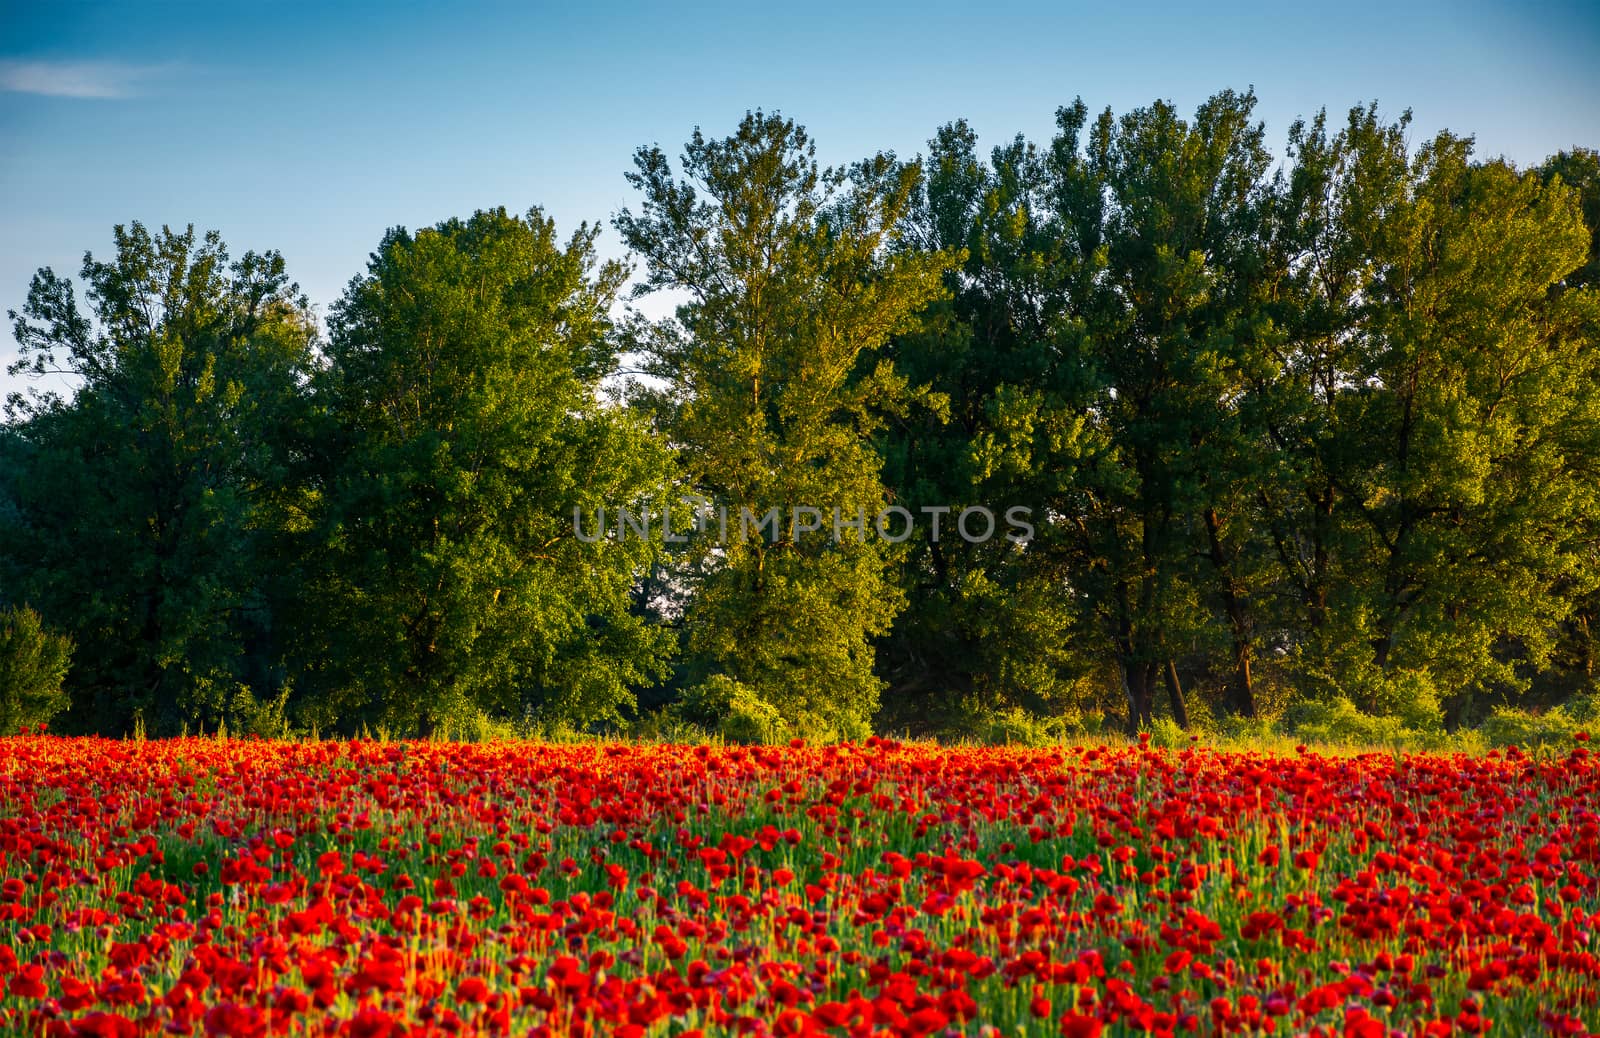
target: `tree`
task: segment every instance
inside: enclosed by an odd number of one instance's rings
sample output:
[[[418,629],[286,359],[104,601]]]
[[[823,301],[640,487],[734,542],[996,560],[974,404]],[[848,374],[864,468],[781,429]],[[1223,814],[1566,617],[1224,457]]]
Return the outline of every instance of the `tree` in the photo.
[[[1116,120],[1108,109],[1090,129],[1082,102],[1060,111],[1051,156],[1056,219],[1077,273],[1073,298],[1081,320],[1059,347],[1074,354],[1089,383],[1077,411],[1086,428],[1071,469],[1049,509],[1067,529],[1068,568],[1114,648],[1135,726],[1151,721],[1158,683],[1165,686],[1174,716],[1182,722],[1188,712],[1174,658],[1189,645],[1205,649],[1216,628],[1208,598],[1220,601],[1231,651],[1231,707],[1244,715],[1255,712],[1250,666],[1255,639],[1245,558],[1254,526],[1245,489],[1269,477],[1262,444],[1248,414],[1249,375],[1262,363],[1258,313],[1263,268],[1258,243],[1268,200],[1264,179],[1269,162],[1260,124],[1251,122],[1255,96],[1225,91],[1201,105],[1191,123],[1162,101]]]
[[[28,607],[11,607],[0,611],[0,734],[8,734],[47,722],[67,707],[68,699],[63,689],[72,651],[71,639],[44,629],[38,613]]]
[[[1575,193],[1591,235],[1587,263],[1563,279],[1563,289],[1600,291],[1600,153],[1592,149],[1577,148],[1552,156],[1540,168],[1541,178],[1548,184],[1557,179]],[[1579,688],[1588,688],[1595,677],[1596,660],[1600,655],[1600,594],[1575,591],[1576,604],[1558,645],[1556,682],[1570,686],[1574,680]],[[1600,561],[1600,530],[1591,539],[1593,557]],[[1590,334],[1591,343],[1600,333],[1600,329]]]
[[[901,595],[888,573],[890,546],[869,528],[886,503],[873,437],[887,413],[902,411],[914,392],[888,363],[873,363],[873,354],[941,292],[940,276],[952,257],[896,248],[921,170],[882,154],[847,168],[820,170],[808,134],[789,119],[748,113],[732,136],[710,141],[696,130],[681,159],[681,179],[659,148],[641,148],[627,180],[645,196],[640,214],[624,209],[614,221],[624,240],[646,263],[641,292],[676,290],[687,296],[673,318],[639,329],[640,346],[665,389],[649,397],[664,434],[676,446],[685,482],[731,518],[732,534],[723,545],[706,536],[693,547],[695,594],[684,618],[691,684],[719,677],[773,707],[803,734],[864,734],[879,697],[872,645],[901,606]],[[777,530],[740,536],[743,517],[761,521],[775,510]],[[867,531],[834,528],[835,513],[844,522],[866,521]]]
[[[1584,220],[1590,232],[1590,244],[1587,260],[1581,267],[1563,279],[1563,284],[1572,287],[1600,288],[1600,151],[1588,148],[1574,148],[1551,157],[1539,168],[1541,178],[1546,184],[1558,179],[1569,188],[1576,192]]]
[[[907,218],[907,247],[962,256],[963,262],[944,275],[948,296],[931,302],[919,327],[895,338],[885,352],[911,383],[930,386],[945,406],[917,408],[888,424],[878,440],[892,497],[915,513],[926,507],[979,505],[1001,511],[1020,506],[1049,533],[1045,508],[1082,430],[1083,372],[1059,346],[1075,327],[1076,265],[1051,211],[1047,159],[1021,137],[994,149],[987,164],[977,156],[975,134],[964,121],[943,126],[931,141],[924,187]],[[879,650],[879,671],[888,683],[885,711],[901,726],[935,726],[954,714],[1021,707],[1039,713],[1069,713],[1080,706],[1084,677],[1096,661],[1081,630],[1079,604],[1052,563],[1047,540],[1026,544],[1007,536],[972,543],[958,537],[935,539],[925,526],[911,542],[898,572],[909,603]]]
[[[1382,123],[1373,105],[1351,109],[1347,125],[1330,137],[1325,113],[1290,127],[1290,166],[1279,186],[1271,243],[1281,275],[1271,303],[1271,320],[1281,333],[1274,368],[1261,374],[1252,390],[1264,404],[1261,415],[1284,478],[1260,489],[1262,527],[1272,542],[1279,601],[1285,602],[1282,644],[1292,652],[1302,691],[1315,696],[1311,686],[1326,679],[1332,659],[1349,652],[1337,622],[1361,609],[1348,595],[1363,565],[1359,549],[1348,541],[1352,535],[1339,478],[1355,439],[1349,427],[1353,415],[1345,405],[1364,342],[1357,332],[1378,271],[1381,228],[1388,214],[1406,200],[1410,178],[1406,141],[1409,112],[1393,124]]]
[[[1299,245],[1285,371],[1303,373],[1304,403],[1282,444],[1309,476],[1298,542],[1311,547],[1312,567],[1290,566],[1306,596],[1310,626],[1302,647],[1304,673],[1318,696],[1343,695],[1368,712],[1401,713],[1419,725],[1461,719],[1481,693],[1522,688],[1525,668],[1545,666],[1554,631],[1595,576],[1582,530],[1594,509],[1597,412],[1587,387],[1594,377],[1592,292],[1553,290],[1586,261],[1590,238],[1570,193],[1500,162],[1472,163],[1470,140],[1442,134],[1408,158],[1401,124],[1381,127],[1370,108],[1353,110],[1347,128],[1330,142],[1319,120],[1310,133],[1301,133],[1285,232]]]
[[[562,245],[552,222],[536,209],[521,218],[498,208],[417,232],[391,230],[332,313],[329,364],[317,387],[327,424],[321,435],[323,497],[314,515],[322,548],[311,568],[310,614],[301,617],[305,682],[315,688],[306,716],[348,728],[362,721],[422,733],[469,715],[583,725],[616,717],[631,704],[633,688],[659,676],[667,648],[664,636],[629,612],[630,591],[660,542],[622,538],[592,544],[578,536],[574,513],[638,503],[665,488],[665,457],[638,421],[600,399],[601,382],[616,366],[616,347],[608,314],[625,269],[595,258],[596,229],[584,224]]]
[[[51,627],[69,635],[77,647],[67,685],[73,705],[66,721],[78,730],[120,732],[141,718],[155,733],[248,720],[283,693],[277,635],[268,606],[272,565],[266,556],[292,438],[283,433],[297,423],[316,336],[309,312],[277,253],[248,253],[232,263],[218,234],[164,229],[156,236],[135,223],[114,229],[115,256],[104,263],[86,254],[81,271],[91,311],[80,312],[72,283],[46,268],[34,276],[23,312],[10,314],[21,353],[13,374],[67,376],[77,391],[68,399],[49,393],[12,394],[8,407],[11,424],[0,461],[0,524],[0,582],[14,598],[31,602]]]

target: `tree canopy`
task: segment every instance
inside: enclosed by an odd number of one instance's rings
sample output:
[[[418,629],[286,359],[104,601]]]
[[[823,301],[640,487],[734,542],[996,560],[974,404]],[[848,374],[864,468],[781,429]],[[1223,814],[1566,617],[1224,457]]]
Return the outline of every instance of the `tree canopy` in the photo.
[[[661,712],[742,738],[857,737],[878,729],[963,732],[986,717],[1025,715],[1065,728],[1238,725],[1333,716],[1383,718],[1425,733],[1478,723],[1496,704],[1546,705],[1593,692],[1600,591],[1600,157],[1576,147],[1529,169],[1475,155],[1472,139],[1444,131],[1413,146],[1408,113],[1386,118],[1373,103],[1295,123],[1275,157],[1251,92],[1221,91],[1187,114],[1164,100],[1120,114],[1065,104],[1050,141],[1004,140],[984,154],[963,120],[936,129],[925,156],[824,165],[807,130],[779,113],[751,112],[724,138],[695,131],[675,159],[655,145],[638,149],[613,226],[628,261],[602,262],[601,227],[491,209],[419,230],[391,229],[321,324],[274,251],[232,257],[217,234],[119,225],[109,260],[85,256],[79,283],[41,269],[13,323],[21,376],[65,378],[69,392],[13,394],[0,443],[0,674],[30,674],[27,712],[76,730],[461,730],[462,725],[625,727]],[[648,296],[671,302],[671,315],[650,321],[630,305]],[[1004,516],[997,535],[970,537],[970,516]]]

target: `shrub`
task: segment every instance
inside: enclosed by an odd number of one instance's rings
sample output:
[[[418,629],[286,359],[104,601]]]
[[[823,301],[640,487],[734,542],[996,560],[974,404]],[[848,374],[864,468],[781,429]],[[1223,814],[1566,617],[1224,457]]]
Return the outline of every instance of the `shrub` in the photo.
[[[13,607],[0,612],[0,734],[12,734],[23,728],[45,723],[68,707],[68,698],[63,689],[73,647],[70,639],[44,629],[38,612],[26,607]]]
[[[664,743],[681,745],[706,743],[714,738],[713,733],[683,717],[680,710],[674,707],[645,713],[621,731],[621,735],[629,740],[647,743]]]
[[[1481,726],[1482,735],[1491,747],[1513,746],[1532,747],[1570,743],[1576,733],[1590,726],[1592,709],[1586,696],[1579,701],[1540,712],[1497,706]]]
[[[286,739],[294,734],[287,715],[287,708],[291,693],[288,687],[281,689],[278,695],[270,700],[257,697],[247,686],[238,685],[229,704],[229,712],[239,733],[267,739]]]
[[[789,727],[776,707],[762,699],[754,690],[725,675],[717,674],[687,691],[680,710],[685,719],[732,742],[751,743],[776,743],[788,738]],[[813,738],[823,738],[825,733],[807,732]]]
[[[1037,747],[1057,744],[1070,737],[1099,734],[1101,726],[1098,716],[1077,714],[1041,715],[1019,706],[990,706],[971,698],[960,701],[941,726],[941,734],[988,745],[1018,745]]]
[[[454,713],[443,719],[433,733],[433,738],[440,741],[476,743],[490,743],[516,740],[528,734],[522,727],[510,721],[494,718],[480,710],[467,710]]]
[[[1173,719],[1166,717],[1157,717],[1149,728],[1150,741],[1152,745],[1169,748],[1180,748],[1188,746],[1194,741],[1191,737],[1191,732],[1178,725]]]
[[[1216,722],[1216,734],[1223,739],[1248,744],[1269,744],[1284,737],[1277,724],[1269,717],[1260,717],[1250,718],[1233,715],[1225,715]]]
[[[1390,715],[1369,714],[1359,709],[1348,699],[1340,696],[1323,703],[1303,702],[1291,710],[1289,720],[1290,732],[1301,741],[1334,744],[1350,744],[1404,748],[1421,746],[1429,740],[1423,732],[1406,726],[1402,718]]]

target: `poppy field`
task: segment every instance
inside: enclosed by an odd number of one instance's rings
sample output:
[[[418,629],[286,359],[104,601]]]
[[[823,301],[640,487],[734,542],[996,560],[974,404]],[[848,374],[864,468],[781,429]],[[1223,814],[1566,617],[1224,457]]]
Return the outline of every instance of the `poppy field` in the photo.
[[[947,748],[870,739],[866,745],[755,747],[589,744],[177,740],[141,742],[27,736],[0,741],[0,1031],[54,1036],[561,1035],[1068,1035],[1579,1035],[1600,1030],[1600,788],[1595,760],[1583,745],[1539,756],[1278,755],[1153,747]]]

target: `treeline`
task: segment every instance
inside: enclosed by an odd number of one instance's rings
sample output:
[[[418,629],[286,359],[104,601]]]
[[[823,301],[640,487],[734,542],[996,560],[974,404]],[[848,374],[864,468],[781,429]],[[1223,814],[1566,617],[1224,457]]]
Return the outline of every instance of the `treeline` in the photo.
[[[1495,705],[1550,706],[1593,691],[1600,570],[1600,154],[1577,148],[1530,170],[1473,155],[1472,140],[1443,133],[1418,145],[1371,106],[1293,126],[1281,159],[1270,153],[1250,95],[1225,91],[1187,117],[1162,102],[1119,116],[1063,107],[1049,143],[1015,139],[982,156],[966,123],[943,126],[917,161],[886,155],[822,169],[801,126],[758,111],[724,139],[694,134],[678,158],[643,147],[626,177],[636,198],[611,221],[635,268],[599,261],[591,224],[562,237],[544,212],[486,211],[415,232],[391,230],[320,325],[275,251],[233,258],[216,235],[119,226],[110,258],[84,257],[80,285],[41,269],[14,324],[22,374],[64,373],[75,392],[13,394],[0,436],[0,608],[0,698],[9,724],[52,713],[70,639],[61,728],[94,732],[444,730],[472,722],[588,728],[688,721],[740,738],[861,736],[878,729],[966,732],[990,723],[1202,727],[1350,716],[1432,733],[1479,723]],[[1031,538],[954,536],[957,516],[976,507],[1031,516]],[[785,516],[762,537],[724,537],[707,515],[765,515]],[[672,510],[674,536],[594,520]],[[676,303],[672,318],[648,321],[622,303],[655,292]],[[874,529],[885,508],[918,519],[909,538]]]

